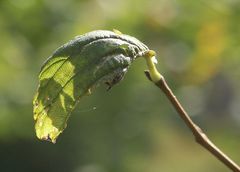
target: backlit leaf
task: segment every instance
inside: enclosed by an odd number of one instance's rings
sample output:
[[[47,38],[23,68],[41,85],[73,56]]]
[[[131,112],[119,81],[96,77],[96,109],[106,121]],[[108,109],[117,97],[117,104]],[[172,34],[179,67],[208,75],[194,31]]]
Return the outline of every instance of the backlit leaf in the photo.
[[[57,49],[47,60],[42,67],[39,76],[39,87],[33,101],[33,108],[35,124],[36,134],[39,139],[48,140],[55,143],[58,136],[66,127],[68,118],[78,102],[79,102],[84,95],[89,94],[94,87],[101,83],[106,83],[109,89],[121,80],[129,67],[132,61],[138,57],[143,55],[149,49],[145,45],[135,38],[119,33],[121,32],[101,31],[93,31],[75,38]]]

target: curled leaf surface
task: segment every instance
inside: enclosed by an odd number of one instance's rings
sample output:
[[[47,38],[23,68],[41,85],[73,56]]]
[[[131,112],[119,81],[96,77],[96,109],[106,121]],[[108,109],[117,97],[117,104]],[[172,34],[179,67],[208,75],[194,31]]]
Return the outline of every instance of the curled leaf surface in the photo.
[[[66,127],[68,118],[76,105],[84,95],[88,94],[92,88],[96,87],[99,83],[106,83],[110,88],[121,80],[129,67],[133,60],[140,56],[144,53],[149,50],[148,47],[135,38],[130,36],[109,31],[103,31],[94,31],[77,37],[60,47],[46,60],[41,69],[39,76],[39,86],[33,101],[33,109],[36,134],[39,139],[48,140],[55,143],[58,136]]]

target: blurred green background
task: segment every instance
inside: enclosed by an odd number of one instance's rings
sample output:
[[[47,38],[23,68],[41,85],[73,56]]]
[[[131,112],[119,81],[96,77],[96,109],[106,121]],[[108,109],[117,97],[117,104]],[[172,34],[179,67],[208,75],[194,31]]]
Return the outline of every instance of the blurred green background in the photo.
[[[67,0],[63,1],[53,0],[0,0],[0,172],[7,172],[98,172],[194,172],[224,172],[229,170],[205,150],[194,142],[194,138],[185,126],[163,94],[151,83],[147,80],[143,73],[146,68],[145,61],[141,59],[136,60],[123,81],[107,93],[105,86],[99,87],[94,94],[83,99],[70,118],[67,129],[60,137],[55,145],[38,140],[35,135],[32,111],[32,99],[37,87],[37,77],[42,63],[59,46],[76,36],[93,30],[102,29],[112,30],[114,28],[124,33],[137,37],[158,54],[159,68],[180,100],[195,122],[201,126],[213,141],[226,153],[240,164],[240,25],[240,0],[234,0],[126,0]]]

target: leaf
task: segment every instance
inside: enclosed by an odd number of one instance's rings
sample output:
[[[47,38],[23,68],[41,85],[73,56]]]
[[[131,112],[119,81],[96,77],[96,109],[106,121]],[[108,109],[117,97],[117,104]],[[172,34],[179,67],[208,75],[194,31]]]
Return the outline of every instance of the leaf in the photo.
[[[145,52],[148,51],[148,47],[135,38],[130,36],[109,31],[93,31],[75,38],[57,49],[47,60],[42,67],[39,76],[39,86],[33,101],[33,108],[36,134],[39,139],[47,140],[55,143],[57,138],[63,131],[67,125],[67,121],[72,111],[83,96],[89,94],[91,90],[101,83],[106,83],[109,89],[121,80],[129,67],[133,60],[140,56]]]

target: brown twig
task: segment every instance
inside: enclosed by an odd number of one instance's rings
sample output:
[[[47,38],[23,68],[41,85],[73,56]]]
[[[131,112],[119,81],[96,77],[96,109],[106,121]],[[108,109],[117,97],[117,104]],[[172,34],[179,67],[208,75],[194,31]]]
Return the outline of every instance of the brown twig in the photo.
[[[201,128],[196,125],[191,119],[178,100],[171,90],[163,77],[161,77],[161,78],[158,82],[154,82],[156,86],[160,88],[164,93],[170,101],[173,106],[178,113],[181,118],[187,126],[191,131],[195,137],[196,142],[198,143],[210,152],[223,163],[234,172],[240,172],[240,167],[234,162],[217,147],[215,146],[207,136],[201,129]],[[146,74],[147,78],[153,82],[150,75],[149,71],[145,71],[145,76]]]

